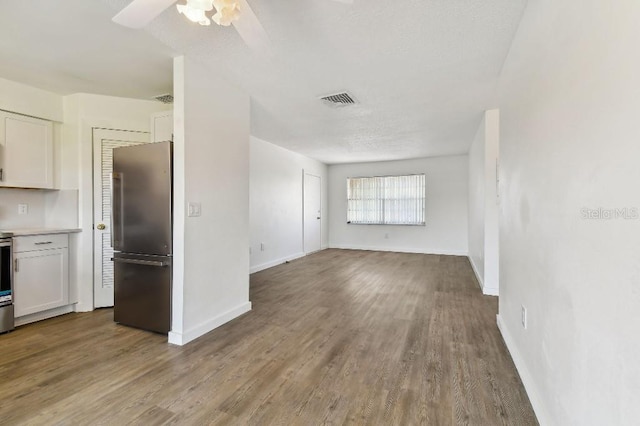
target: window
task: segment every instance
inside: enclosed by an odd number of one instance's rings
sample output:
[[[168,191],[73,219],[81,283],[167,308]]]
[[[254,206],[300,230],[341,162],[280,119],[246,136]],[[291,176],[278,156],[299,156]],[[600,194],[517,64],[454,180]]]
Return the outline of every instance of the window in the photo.
[[[425,225],[425,174],[414,175],[375,177],[347,178],[347,197],[348,201],[347,214],[347,223],[354,224],[419,225]]]

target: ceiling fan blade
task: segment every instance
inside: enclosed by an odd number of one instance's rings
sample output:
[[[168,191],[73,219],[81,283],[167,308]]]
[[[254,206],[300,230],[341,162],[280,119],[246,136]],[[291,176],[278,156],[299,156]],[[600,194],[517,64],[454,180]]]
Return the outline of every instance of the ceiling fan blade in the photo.
[[[166,9],[178,0],[133,0],[130,4],[120,11],[112,20],[114,22],[123,26],[135,29],[143,28]]]
[[[248,47],[249,47],[257,52],[271,57],[272,53],[271,44],[267,34],[257,17],[249,5],[246,0],[239,0],[238,2],[240,13],[240,17],[233,24],[237,31]]]

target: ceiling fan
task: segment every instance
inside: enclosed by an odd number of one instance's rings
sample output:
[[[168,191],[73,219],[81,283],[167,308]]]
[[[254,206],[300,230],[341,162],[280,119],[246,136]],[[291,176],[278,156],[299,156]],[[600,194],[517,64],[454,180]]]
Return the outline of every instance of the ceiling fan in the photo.
[[[264,52],[271,51],[268,37],[257,17],[250,7],[246,0],[185,0],[184,4],[177,4],[178,12],[185,15],[188,19],[201,25],[210,25],[212,19],[217,24],[223,26],[233,25],[243,40],[250,48]],[[114,22],[127,27],[137,29],[142,28],[179,0],[134,0],[113,18]],[[352,3],[354,0],[333,0],[344,3]],[[215,8],[215,13],[209,18],[206,13],[211,11]]]

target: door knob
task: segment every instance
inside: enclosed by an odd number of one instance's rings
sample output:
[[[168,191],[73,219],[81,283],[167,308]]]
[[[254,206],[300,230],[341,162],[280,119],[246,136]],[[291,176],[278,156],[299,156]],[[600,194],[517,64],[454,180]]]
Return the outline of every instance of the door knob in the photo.
[[[106,229],[106,225],[102,223],[101,223],[97,225],[97,229],[99,230],[103,230]]]

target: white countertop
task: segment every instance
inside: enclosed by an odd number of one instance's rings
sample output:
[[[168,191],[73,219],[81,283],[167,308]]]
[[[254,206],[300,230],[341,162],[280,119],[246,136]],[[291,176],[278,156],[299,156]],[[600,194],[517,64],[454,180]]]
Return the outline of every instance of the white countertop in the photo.
[[[6,229],[2,231],[9,232],[13,233],[13,236],[25,236],[40,235],[53,234],[76,233],[83,231],[77,228],[28,228],[24,229]]]

